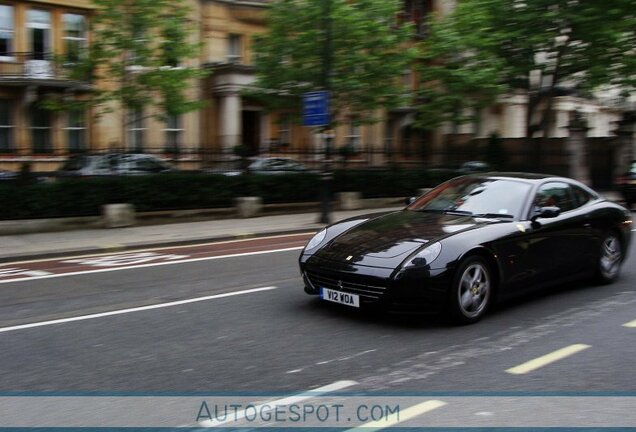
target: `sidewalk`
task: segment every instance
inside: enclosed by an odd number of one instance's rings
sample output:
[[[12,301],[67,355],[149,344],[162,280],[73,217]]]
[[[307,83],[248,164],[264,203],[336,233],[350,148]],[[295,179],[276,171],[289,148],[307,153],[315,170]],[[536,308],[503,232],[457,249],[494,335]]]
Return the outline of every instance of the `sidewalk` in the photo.
[[[45,258],[75,254],[88,254],[120,251],[148,247],[167,246],[253,237],[265,235],[317,231],[325,224],[317,223],[319,213],[310,213],[283,215],[275,215],[244,219],[229,219],[110,229],[94,229],[70,231],[0,236],[0,262]],[[399,210],[404,207],[391,207],[389,208],[363,209],[352,211],[336,211],[332,213],[332,222],[361,214],[395,210]]]
[[[0,236],[0,263],[14,261],[70,255],[104,253],[151,247],[169,246],[236,239],[260,236],[315,231],[319,230],[324,224],[316,223],[320,215],[316,212],[298,214],[274,215],[243,219],[228,219],[109,229],[92,229],[55,232]],[[395,210],[401,210],[402,206],[347,211],[334,211],[331,218],[333,222],[361,214]],[[614,192],[603,192],[604,196],[611,200],[619,201],[621,196]]]

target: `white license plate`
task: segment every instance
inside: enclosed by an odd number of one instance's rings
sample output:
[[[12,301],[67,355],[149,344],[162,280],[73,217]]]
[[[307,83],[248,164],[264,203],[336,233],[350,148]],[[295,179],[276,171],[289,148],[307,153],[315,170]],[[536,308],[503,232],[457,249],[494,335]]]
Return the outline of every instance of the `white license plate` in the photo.
[[[355,294],[346,293],[321,287],[320,292],[320,298],[324,300],[353,307],[359,308],[360,306],[359,296]]]

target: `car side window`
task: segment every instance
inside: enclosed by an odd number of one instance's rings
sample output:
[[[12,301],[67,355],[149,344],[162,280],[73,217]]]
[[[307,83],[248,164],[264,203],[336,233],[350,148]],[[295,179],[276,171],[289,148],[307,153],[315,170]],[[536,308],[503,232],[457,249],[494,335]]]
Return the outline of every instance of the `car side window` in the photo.
[[[265,170],[275,170],[277,166],[275,165],[277,165],[275,160],[271,159],[271,160],[264,160],[259,168]]]
[[[550,207],[555,206],[560,208],[561,212],[565,212],[573,209],[579,207],[570,186],[566,183],[560,182],[550,182],[540,186],[535,197],[534,204],[535,207]]]
[[[582,206],[594,198],[588,192],[581,188],[577,186],[571,186],[572,190],[573,193],[578,207]]]
[[[141,158],[136,160],[136,166],[137,170],[146,171],[150,172],[157,171],[162,169],[161,165],[155,161],[149,158]]]
[[[272,170],[283,170],[287,168],[286,165],[286,161],[282,159],[275,159],[271,161],[270,165]]]
[[[100,158],[102,157],[98,158],[96,164],[95,163],[95,168],[101,170],[110,170],[111,166],[110,159],[106,158]]]

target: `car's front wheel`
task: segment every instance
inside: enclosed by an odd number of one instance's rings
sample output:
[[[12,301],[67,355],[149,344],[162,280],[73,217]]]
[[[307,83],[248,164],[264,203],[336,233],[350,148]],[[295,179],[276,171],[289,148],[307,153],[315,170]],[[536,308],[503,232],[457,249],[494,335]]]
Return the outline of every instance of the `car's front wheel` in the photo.
[[[465,324],[473,323],[479,320],[487,311],[493,297],[494,283],[488,262],[479,256],[468,256],[460,265],[453,281],[450,293],[449,306],[451,316],[456,323]]]
[[[598,266],[597,271],[598,281],[603,284],[608,284],[613,282],[618,278],[623,257],[622,252],[622,247],[620,239],[617,234],[613,232],[606,233],[601,242],[598,260]]]

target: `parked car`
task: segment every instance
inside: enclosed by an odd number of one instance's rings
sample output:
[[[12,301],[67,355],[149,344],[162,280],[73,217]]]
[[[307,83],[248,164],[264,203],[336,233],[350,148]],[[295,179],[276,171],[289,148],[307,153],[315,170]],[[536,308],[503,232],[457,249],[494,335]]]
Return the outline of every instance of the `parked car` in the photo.
[[[486,172],[490,170],[490,167],[488,163],[481,161],[469,161],[462,164],[459,169],[459,172],[466,174],[480,172]]]
[[[0,170],[0,181],[6,181],[15,180],[17,177],[17,173],[16,173],[12,171],[4,170]]]
[[[622,196],[625,201],[627,206],[630,207],[636,202],[636,160],[633,160],[626,169],[625,172],[616,179],[615,183],[617,187],[620,191]]]
[[[102,176],[125,175],[143,175],[176,171],[173,167],[165,161],[153,155],[136,153],[132,154],[114,153],[109,154],[75,155],[69,158],[55,174],[59,177]]]
[[[250,159],[248,166],[244,169],[240,168],[241,161],[228,161],[212,169],[205,170],[206,173],[215,174],[220,174],[228,176],[234,176],[246,173],[269,175],[289,174],[298,173],[303,173],[309,171],[305,165],[291,158],[277,157],[258,157]]]
[[[308,172],[308,170],[305,165],[293,159],[280,157],[272,157],[270,158],[257,158],[247,167],[247,171],[256,174],[283,174]]]
[[[445,311],[459,323],[471,323],[481,319],[496,299],[573,279],[594,276],[599,283],[611,283],[617,279],[631,240],[632,216],[626,208],[605,199],[582,183],[568,178],[531,174],[475,174],[453,178],[416,199],[402,211],[354,217],[331,225],[317,233],[301,252],[299,262],[306,292],[327,301],[357,308],[377,306],[398,311]]]

